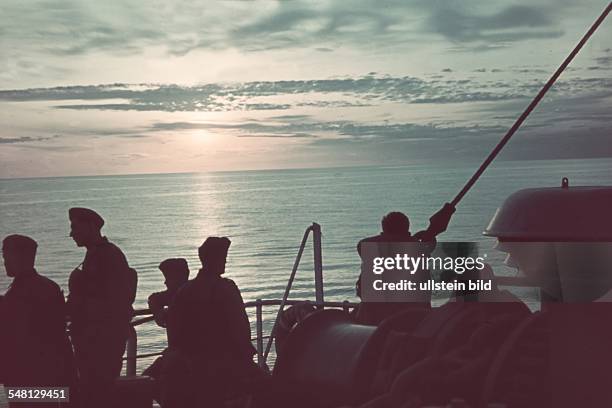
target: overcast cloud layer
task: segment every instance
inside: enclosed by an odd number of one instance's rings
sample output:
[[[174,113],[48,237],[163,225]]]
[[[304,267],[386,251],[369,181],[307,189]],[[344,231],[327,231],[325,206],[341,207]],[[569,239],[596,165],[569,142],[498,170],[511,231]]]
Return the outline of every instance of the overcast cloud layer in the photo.
[[[217,170],[374,164],[400,164],[420,160],[480,160],[499,139],[605,6],[605,1],[572,2],[555,0],[528,2],[357,1],[171,2],[107,1],[11,1],[4,1],[0,20],[0,177]],[[612,22],[606,21],[509,146],[502,158],[520,159],[612,157],[612,43]]]

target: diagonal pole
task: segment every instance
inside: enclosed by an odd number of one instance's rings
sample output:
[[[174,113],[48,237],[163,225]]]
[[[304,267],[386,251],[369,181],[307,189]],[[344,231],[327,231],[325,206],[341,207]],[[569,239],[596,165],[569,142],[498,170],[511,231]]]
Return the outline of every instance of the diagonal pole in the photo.
[[[452,201],[451,204],[454,208],[457,205],[503,148],[538,104],[543,97],[574,58],[580,50],[605,19],[612,9],[612,2],[610,2],[599,17],[585,34],[576,46],[550,78],[544,86],[515,122],[505,135],[499,142],[480,166]]]

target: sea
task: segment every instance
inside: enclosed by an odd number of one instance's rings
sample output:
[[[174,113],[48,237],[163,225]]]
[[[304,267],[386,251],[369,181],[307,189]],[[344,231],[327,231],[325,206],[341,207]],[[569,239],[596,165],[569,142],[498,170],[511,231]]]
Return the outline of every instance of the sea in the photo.
[[[314,222],[321,225],[325,300],[356,301],[354,287],[360,264],[355,245],[361,238],[379,233],[381,217],[389,211],[402,211],[410,217],[412,232],[426,228],[430,216],[457,193],[480,163],[448,160],[409,165],[199,173],[0,179],[0,236],[16,233],[32,236],[38,243],[37,270],[58,283],[66,293],[69,274],[84,258],[84,249],[76,247],[69,235],[68,208],[76,206],[89,207],[100,213],[106,221],[102,232],[123,250],[139,277],[136,308],[145,308],[148,294],[165,289],[158,264],[167,257],[187,258],[193,278],[199,269],[197,249],[207,236],[228,236],[231,240],[226,276],[237,283],[245,301],[282,298],[305,229]],[[481,252],[487,252],[497,274],[511,275],[517,272],[502,265],[503,255],[494,250],[495,240],[481,234],[497,208],[510,193],[523,188],[560,186],[562,177],[568,177],[570,185],[612,185],[612,159],[581,159],[575,160],[498,161],[491,166],[459,205],[447,231],[439,237],[439,241],[474,241],[480,244]],[[289,299],[314,299],[313,246],[308,241]],[[165,346],[165,332],[152,322],[138,327],[138,353],[160,352]],[[264,308],[265,326],[269,331],[278,307]],[[10,284],[3,267],[0,276],[0,294],[4,293]],[[139,360],[139,367],[144,368],[151,358]],[[527,302],[535,302],[528,293],[522,293]],[[251,324],[256,321],[250,309]]]

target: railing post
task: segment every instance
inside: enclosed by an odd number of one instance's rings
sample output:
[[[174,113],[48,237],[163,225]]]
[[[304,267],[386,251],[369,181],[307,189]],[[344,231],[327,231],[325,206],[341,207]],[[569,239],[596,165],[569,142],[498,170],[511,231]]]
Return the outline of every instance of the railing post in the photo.
[[[262,305],[262,300],[257,298],[256,303],[256,322],[257,342],[256,347],[257,345],[257,363],[261,369],[265,368],[264,352],[263,347],[263,328]]]
[[[315,283],[315,290],[316,302],[319,308],[323,308],[324,298],[323,273],[322,260],[321,233],[321,226],[317,223],[313,223],[312,226],[313,233],[314,261]]]
[[[136,362],[137,350],[137,335],[134,327],[130,325],[130,329],[128,334],[127,347],[126,372],[127,376],[136,376],[136,366],[137,360]]]
[[[314,225],[319,225],[314,223],[313,225],[308,227],[305,231],[294,263],[292,271],[290,276],[280,305],[266,346],[263,359],[265,365],[274,339],[277,325],[280,317],[284,309],[286,303],[296,274],[300,263],[301,258],[309,236],[312,230]]]

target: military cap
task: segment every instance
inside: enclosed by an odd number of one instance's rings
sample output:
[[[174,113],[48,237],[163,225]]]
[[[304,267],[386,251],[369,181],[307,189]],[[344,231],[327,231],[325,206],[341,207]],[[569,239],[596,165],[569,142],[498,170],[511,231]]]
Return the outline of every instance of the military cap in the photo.
[[[70,221],[75,222],[86,222],[91,223],[98,228],[102,228],[104,224],[104,219],[96,212],[90,209],[86,208],[73,207],[69,209],[69,217]]]
[[[231,242],[227,237],[208,237],[198,249],[200,260],[211,256],[215,256],[221,258],[226,258],[228,250],[230,246]]]
[[[175,275],[173,274],[184,273],[189,274],[188,263],[184,258],[170,258],[163,261],[159,264],[159,268],[165,276],[168,274]]]
[[[35,253],[37,248],[37,242],[31,238],[27,236],[17,234],[13,234],[4,238],[2,243],[2,247],[3,251],[15,251],[23,253]]]

